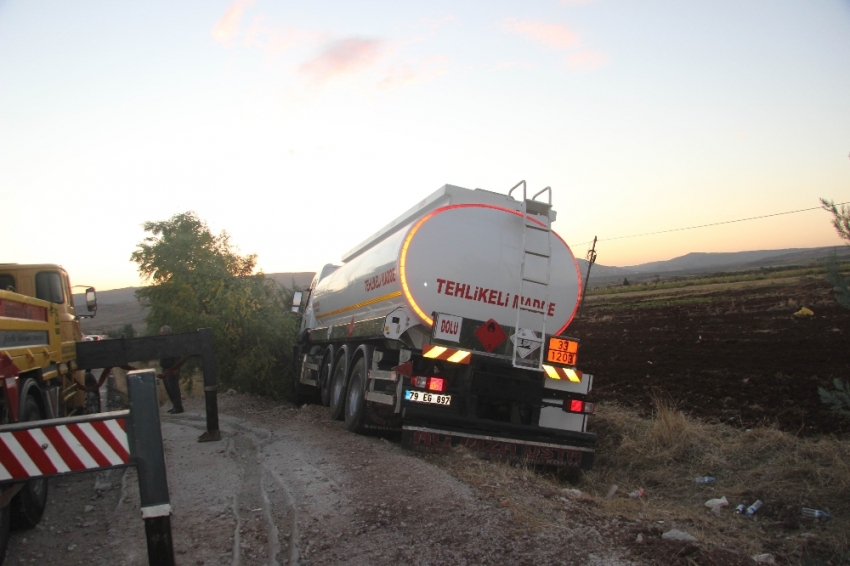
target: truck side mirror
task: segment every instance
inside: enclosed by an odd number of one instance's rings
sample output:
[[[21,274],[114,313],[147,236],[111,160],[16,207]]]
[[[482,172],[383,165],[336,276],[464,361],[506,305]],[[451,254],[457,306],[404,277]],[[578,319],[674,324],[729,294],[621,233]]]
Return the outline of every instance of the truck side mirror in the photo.
[[[297,313],[299,310],[303,294],[301,291],[294,291],[293,297],[291,311]]]
[[[90,312],[96,312],[97,310],[96,290],[92,287],[87,288],[85,293],[86,299],[87,310]]]

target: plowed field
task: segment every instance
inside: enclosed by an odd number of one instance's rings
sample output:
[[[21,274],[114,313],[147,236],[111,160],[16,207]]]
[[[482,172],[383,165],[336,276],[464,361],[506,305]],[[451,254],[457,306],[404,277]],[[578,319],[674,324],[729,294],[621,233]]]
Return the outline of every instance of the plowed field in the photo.
[[[837,305],[830,285],[822,279],[811,277],[735,284],[698,286],[656,291],[644,286],[641,291],[610,295],[588,295],[584,308],[567,333],[580,339],[579,368],[594,375],[594,394],[596,401],[615,401],[650,415],[654,396],[666,398],[688,414],[705,421],[726,423],[746,428],[761,424],[804,435],[850,433],[850,420],[843,421],[819,401],[818,386],[832,389],[833,378],[850,379],[850,311]],[[814,316],[794,316],[804,305],[814,312]]]

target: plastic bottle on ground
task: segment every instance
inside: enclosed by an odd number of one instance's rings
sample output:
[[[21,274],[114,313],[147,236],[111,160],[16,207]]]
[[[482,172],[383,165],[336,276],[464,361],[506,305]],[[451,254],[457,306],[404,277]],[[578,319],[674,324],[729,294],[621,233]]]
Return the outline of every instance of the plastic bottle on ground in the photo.
[[[708,476],[704,476],[700,477],[696,477],[694,482],[698,485],[702,485],[714,483],[716,482],[716,478]]]
[[[744,515],[747,516],[752,516],[763,506],[763,502],[761,500],[757,500],[745,510]]]
[[[827,520],[831,518],[830,514],[820,510],[803,507],[802,510],[802,514],[803,516],[820,520]]]

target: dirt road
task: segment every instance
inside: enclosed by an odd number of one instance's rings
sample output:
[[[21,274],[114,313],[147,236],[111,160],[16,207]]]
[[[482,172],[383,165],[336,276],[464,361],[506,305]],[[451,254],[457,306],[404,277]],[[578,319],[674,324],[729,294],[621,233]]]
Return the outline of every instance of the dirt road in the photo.
[[[534,477],[506,477],[504,485],[473,489],[427,459],[403,451],[391,440],[353,435],[328,419],[327,410],[319,406],[295,407],[232,393],[219,397],[223,441],[201,444],[195,441],[204,429],[203,407],[198,399],[188,400],[186,413],[176,416],[161,414],[172,506],[172,528],[178,565],[329,564],[580,564],[603,565],[631,564],[628,547],[642,526],[622,519],[605,517],[589,511],[588,502],[535,483]],[[51,479],[48,509],[38,528],[13,533],[5,564],[23,563],[96,566],[148,564],[134,469]],[[553,518],[552,525],[529,520],[523,509],[545,509]],[[557,523],[556,517],[568,521],[569,528]],[[490,493],[503,493],[508,486],[510,497]],[[456,458],[474,458],[460,453]]]

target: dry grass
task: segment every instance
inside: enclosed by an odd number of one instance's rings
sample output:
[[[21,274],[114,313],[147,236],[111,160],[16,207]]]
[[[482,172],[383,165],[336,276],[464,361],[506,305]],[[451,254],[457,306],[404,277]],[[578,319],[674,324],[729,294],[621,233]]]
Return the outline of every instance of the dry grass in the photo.
[[[593,423],[599,439],[595,469],[585,476],[580,487],[602,498],[613,483],[619,486],[622,494],[643,486],[647,491],[647,499],[638,501],[615,498],[608,503],[609,509],[628,515],[636,513],[648,518],[675,519],[692,525],[692,534],[717,545],[756,553],[774,551],[784,555],[790,563],[821,563],[807,558],[817,546],[817,554],[837,560],[850,560],[850,519],[850,442],[830,438],[804,439],[770,428],[758,428],[746,431],[723,425],[709,425],[692,420],[663,401],[657,400],[653,419],[642,419],[633,412],[611,405],[602,406]],[[800,518],[803,506],[827,510],[834,516],[831,521],[820,524]],[[735,515],[733,509],[739,503],[751,504],[757,498],[766,504],[753,519]],[[719,517],[709,514],[703,503],[708,499],[726,496],[731,506]],[[693,478],[706,475],[718,478],[716,484],[706,487],[697,486]]]
[[[519,525],[565,529],[573,528],[576,513],[591,522],[622,517],[629,520],[641,520],[652,526],[663,520],[663,531],[674,527],[689,532],[710,547],[719,547],[750,554],[773,553],[781,563],[810,566],[850,563],[850,442],[827,438],[800,438],[771,428],[758,428],[748,431],[694,421],[659,399],[652,419],[641,418],[635,412],[612,405],[601,405],[592,422],[599,441],[594,469],[570,485],[551,470],[481,460],[460,449],[448,456],[429,456],[496,505],[509,508]],[[586,505],[573,506],[568,517],[556,506],[565,488],[580,488]],[[820,523],[800,517],[803,506],[829,510],[834,519]],[[740,503],[750,504],[760,498],[765,505],[753,518],[736,515],[733,508]],[[730,504],[718,517],[703,506],[706,500],[726,496]],[[717,478],[716,484],[697,487],[693,478],[707,475]],[[627,494],[641,487],[646,489],[646,497],[632,500]],[[612,484],[620,487],[613,498],[605,498]]]

